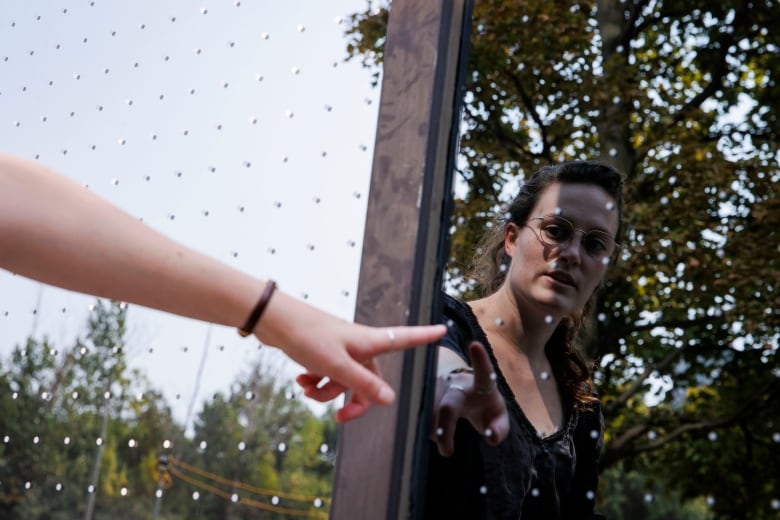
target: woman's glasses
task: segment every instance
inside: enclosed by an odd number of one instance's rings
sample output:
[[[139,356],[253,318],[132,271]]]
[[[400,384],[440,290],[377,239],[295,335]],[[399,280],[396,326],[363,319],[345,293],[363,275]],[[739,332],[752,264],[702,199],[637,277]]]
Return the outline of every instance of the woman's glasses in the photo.
[[[538,223],[538,227],[529,225],[528,227],[534,229],[541,242],[549,247],[566,248],[573,238],[576,231],[582,234],[581,244],[588,256],[608,263],[620,246],[609,233],[599,230],[586,231],[575,227],[572,222],[560,216],[554,215],[541,216],[529,219]]]

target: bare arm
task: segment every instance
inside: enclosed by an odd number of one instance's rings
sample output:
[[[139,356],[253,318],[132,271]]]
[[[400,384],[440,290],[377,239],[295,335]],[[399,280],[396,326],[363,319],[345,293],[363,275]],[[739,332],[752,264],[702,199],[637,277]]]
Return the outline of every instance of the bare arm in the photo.
[[[266,281],[242,272],[167,238],[78,184],[35,162],[0,154],[0,267],[33,279],[70,290],[128,302],[192,318],[233,327],[242,326],[264,289]],[[388,331],[346,322],[278,291],[273,296],[254,334],[264,342],[281,347],[286,354],[312,372],[326,376],[352,390],[366,405],[358,413],[341,417],[347,420],[362,414],[367,404],[389,404],[394,396],[393,390],[379,377],[373,357],[393,347],[397,349],[428,343],[441,337],[446,329],[442,326],[392,328],[395,341],[390,341]]]

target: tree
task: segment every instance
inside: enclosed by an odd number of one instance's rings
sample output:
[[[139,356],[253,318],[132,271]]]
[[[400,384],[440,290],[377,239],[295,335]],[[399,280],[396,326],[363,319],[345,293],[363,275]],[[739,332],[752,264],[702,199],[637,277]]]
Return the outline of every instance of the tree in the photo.
[[[772,472],[780,456],[780,414],[777,352],[780,327],[780,296],[777,291],[780,211],[778,154],[780,37],[775,29],[780,21],[780,10],[774,0],[734,1],[602,0],[580,1],[479,0],[475,3],[453,227],[449,273],[451,284],[466,295],[472,286],[467,276],[474,248],[487,226],[496,225],[505,204],[525,176],[542,165],[567,159],[598,158],[625,172],[627,230],[623,255],[610,273],[596,309],[594,329],[585,342],[587,353],[599,363],[596,377],[608,424],[603,464],[607,468],[623,463],[683,492],[683,498],[730,497],[708,502],[715,515],[732,518],[774,518],[780,508],[780,481]],[[350,19],[348,54],[376,70],[381,63],[388,10],[387,3],[372,4]]]
[[[12,519],[70,519],[82,516],[92,500],[95,520],[113,517],[127,518],[147,516],[152,504],[154,490],[151,472],[144,467],[145,454],[155,454],[165,439],[176,439],[184,436],[173,422],[168,408],[140,374],[128,370],[124,354],[125,338],[126,306],[119,303],[98,302],[89,318],[87,335],[62,351],[46,340],[38,341],[30,338],[24,347],[18,345],[12,352],[9,366],[0,372],[0,430],[5,439],[0,460],[0,517]]]
[[[197,491],[201,494],[198,506],[206,517],[218,519],[279,519],[311,517],[326,518],[330,493],[334,460],[332,451],[336,428],[332,419],[317,418],[292,392],[291,383],[277,380],[273,369],[261,359],[245,378],[240,378],[232,385],[230,395],[219,393],[203,407],[195,422],[193,440],[176,455],[174,488],[180,493],[189,494]]]

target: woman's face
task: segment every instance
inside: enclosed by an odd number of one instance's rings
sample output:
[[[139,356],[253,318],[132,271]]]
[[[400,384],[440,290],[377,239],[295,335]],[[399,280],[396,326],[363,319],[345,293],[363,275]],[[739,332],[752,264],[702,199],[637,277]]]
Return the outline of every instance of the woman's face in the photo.
[[[573,183],[554,183],[544,190],[530,214],[528,222],[522,227],[512,223],[508,224],[505,233],[505,251],[512,258],[506,282],[514,295],[521,313],[552,317],[556,320],[583,308],[598,286],[608,267],[610,253],[614,251],[614,237],[618,227],[618,218],[615,200],[604,190],[596,185]]]

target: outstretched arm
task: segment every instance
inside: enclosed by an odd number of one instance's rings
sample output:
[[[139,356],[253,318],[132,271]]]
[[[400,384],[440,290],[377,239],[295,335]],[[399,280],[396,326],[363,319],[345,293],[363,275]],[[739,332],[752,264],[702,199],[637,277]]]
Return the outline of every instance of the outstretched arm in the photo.
[[[0,267],[29,278],[70,290],[128,302],[204,321],[235,327],[243,325],[264,289],[267,281],[239,271],[219,261],[181,245],[157,232],[80,185],[34,162],[0,153]],[[394,392],[379,375],[373,357],[394,348],[399,349],[433,342],[445,333],[445,326],[392,327],[393,342],[387,331],[347,322],[278,291],[272,297],[259,323],[252,332],[263,342],[280,347],[286,354],[311,372],[323,375],[351,390],[365,402],[371,404],[389,404],[394,399]]]

